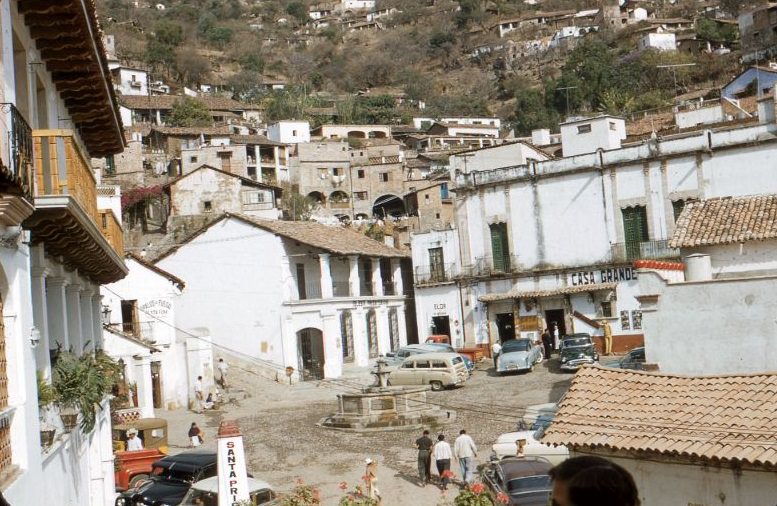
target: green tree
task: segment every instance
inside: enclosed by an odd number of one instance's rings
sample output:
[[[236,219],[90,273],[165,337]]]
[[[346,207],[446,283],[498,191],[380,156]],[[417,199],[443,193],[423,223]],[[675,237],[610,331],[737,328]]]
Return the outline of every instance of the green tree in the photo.
[[[175,61],[175,55],[173,47],[162,43],[154,39],[148,41],[146,48],[145,55],[145,60],[154,67],[165,67],[169,68]]]
[[[518,135],[526,135],[530,134],[532,130],[540,128],[555,128],[559,120],[559,115],[553,107],[549,107],[546,103],[541,90],[530,88],[522,88],[517,90],[514,94],[516,101],[515,111],[512,118],[512,123]]]
[[[256,53],[243,53],[238,60],[242,70],[255,72],[260,73],[263,71],[265,63],[261,56]]]
[[[292,1],[287,5],[286,9],[286,13],[291,16],[295,18],[299,21],[307,21],[308,15],[308,10],[304,2],[300,1]]]
[[[183,42],[183,29],[181,25],[177,23],[165,20],[163,20],[156,23],[154,27],[154,39],[160,43],[167,46],[176,47]]]
[[[201,102],[189,97],[183,97],[175,102],[172,108],[168,121],[171,126],[182,127],[203,127],[210,126],[214,123],[212,117],[206,106]]]

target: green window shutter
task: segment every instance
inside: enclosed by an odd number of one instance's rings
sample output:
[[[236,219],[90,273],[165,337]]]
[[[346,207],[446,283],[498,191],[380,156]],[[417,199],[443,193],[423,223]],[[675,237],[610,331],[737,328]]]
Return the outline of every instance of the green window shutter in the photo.
[[[631,260],[639,258],[640,254],[640,243],[645,242],[649,240],[646,209],[644,206],[636,206],[630,208],[622,209],[625,243],[625,247],[627,260]]]
[[[498,271],[507,272],[509,269],[509,248],[507,240],[507,229],[505,223],[499,223],[490,225],[493,265],[494,270]]]

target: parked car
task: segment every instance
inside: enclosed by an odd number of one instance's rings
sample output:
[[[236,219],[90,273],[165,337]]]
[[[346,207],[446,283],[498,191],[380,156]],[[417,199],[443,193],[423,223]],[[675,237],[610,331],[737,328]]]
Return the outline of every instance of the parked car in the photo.
[[[569,335],[564,337],[560,346],[560,369],[566,371],[575,371],[585,364],[593,364],[599,361],[599,356],[594,346],[591,335],[582,333]]]
[[[193,484],[180,504],[180,506],[218,506],[218,476],[213,476],[197,482]],[[249,493],[252,505],[259,506],[267,506],[280,504],[277,496],[270,485],[263,481],[249,477],[248,480]]]
[[[119,495],[115,502],[115,506],[178,506],[194,483],[217,474],[217,454],[211,450],[194,450],[175,455],[164,457],[153,464],[153,469],[148,481],[143,482]]]
[[[603,363],[604,366],[609,367],[622,369],[643,370],[646,359],[645,356],[645,347],[639,347],[631,350],[624,357],[609,360]]]
[[[554,465],[558,464],[569,458],[569,451],[567,447],[561,445],[557,446],[546,445],[540,441],[548,424],[534,422],[537,428],[533,430],[512,432],[503,434],[498,437],[492,448],[491,459],[500,459],[509,456],[515,456],[518,448],[517,441],[524,440],[525,442],[523,449],[524,455],[528,457],[539,457],[545,459]]]
[[[390,352],[385,355],[389,363],[400,364],[409,356],[417,354],[433,352],[442,352],[457,353],[455,349],[450,344],[440,343],[428,343],[408,345],[400,348],[395,352]],[[468,357],[461,355],[470,374],[474,368],[474,363]]]
[[[543,358],[541,348],[529,339],[511,339],[504,342],[500,353],[497,358],[496,373],[503,373],[517,371],[529,371],[533,370],[535,364],[542,362]]]
[[[546,403],[526,407],[524,414],[519,420],[518,426],[519,431],[532,429],[539,418],[549,416],[552,418],[555,414],[558,407],[557,403]]]
[[[389,385],[430,385],[436,391],[449,387],[461,385],[468,379],[469,375],[462,357],[455,353],[434,352],[408,356],[399,367],[391,371],[388,379]]]
[[[549,474],[552,464],[545,459],[538,457],[522,457],[510,456],[488,464],[483,473],[483,480],[495,496],[503,492],[508,498],[507,505],[512,506],[546,506],[549,502],[552,486]]]
[[[431,335],[426,339],[425,343],[450,343],[450,336],[443,334],[433,334],[435,335]]]
[[[129,489],[148,478],[152,471],[153,464],[167,455],[167,420],[158,418],[143,418],[133,422],[113,425],[112,434],[115,462],[115,486],[117,492]],[[127,433],[131,428],[137,431],[137,436],[142,442],[144,449],[137,451],[126,451]]]

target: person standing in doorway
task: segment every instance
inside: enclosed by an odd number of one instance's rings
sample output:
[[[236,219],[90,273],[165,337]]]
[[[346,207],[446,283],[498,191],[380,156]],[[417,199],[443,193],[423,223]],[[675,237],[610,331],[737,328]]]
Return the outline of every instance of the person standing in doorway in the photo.
[[[442,489],[446,491],[449,482],[451,457],[453,457],[450,445],[445,441],[445,437],[443,434],[439,434],[436,442],[433,448],[432,456],[435,461],[438,472],[440,476]]]
[[[220,358],[217,367],[219,371],[220,377],[220,382],[223,389],[227,389],[227,374],[229,366],[224,360],[223,358]]]
[[[421,437],[416,440],[415,445],[418,450],[418,455],[417,460],[419,476],[421,482],[421,486],[424,487],[430,482],[431,453],[433,442],[429,435],[429,431],[424,429],[422,437]]]
[[[381,498],[379,490],[377,487],[377,463],[370,458],[365,459],[366,466],[365,479],[368,495],[369,498],[375,500],[381,505]]]
[[[611,355],[612,351],[612,330],[610,325],[608,321],[603,321],[602,325],[604,338],[604,355]]]
[[[559,328],[557,322],[553,321],[555,322],[552,322],[553,344],[553,349],[554,351],[559,349],[560,343],[560,333]]]
[[[542,335],[541,339],[545,356],[545,359],[550,359],[552,351],[552,338],[550,333],[548,329],[546,328]]]
[[[459,463],[461,470],[462,480],[469,485],[472,481],[473,475],[474,460],[477,456],[477,448],[472,438],[466,432],[466,430],[462,429],[459,436],[455,441],[454,446],[454,454]]]
[[[197,422],[193,422],[188,432],[188,436],[190,440],[191,447],[197,447],[201,445],[204,441],[203,433],[196,423]]]
[[[494,363],[494,367],[496,370],[497,365],[497,361],[498,357],[501,352],[502,348],[500,343],[498,342],[500,341],[495,341],[491,348]]]
[[[202,380],[202,376],[198,376],[194,384],[194,395],[195,393],[194,411],[197,413],[201,413],[203,409],[203,401],[204,401]]]

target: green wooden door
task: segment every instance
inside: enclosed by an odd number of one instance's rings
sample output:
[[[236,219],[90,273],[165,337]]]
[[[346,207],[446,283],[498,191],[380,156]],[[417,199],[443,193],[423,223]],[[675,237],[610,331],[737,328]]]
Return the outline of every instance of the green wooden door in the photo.
[[[506,272],[510,270],[509,253],[509,247],[507,235],[507,227],[505,223],[490,224],[491,241],[493,262],[493,269],[496,271]]]
[[[622,209],[625,241],[626,258],[630,261],[639,258],[640,254],[640,244],[649,240],[646,209],[643,205]]]

